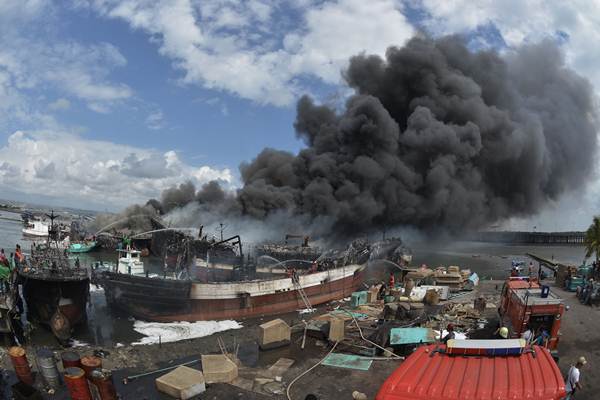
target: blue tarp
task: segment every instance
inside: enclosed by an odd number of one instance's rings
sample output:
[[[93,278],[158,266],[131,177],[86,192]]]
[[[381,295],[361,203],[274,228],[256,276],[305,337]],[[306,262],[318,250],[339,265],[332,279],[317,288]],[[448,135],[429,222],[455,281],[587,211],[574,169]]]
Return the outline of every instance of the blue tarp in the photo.
[[[414,327],[416,328],[392,328],[390,331],[390,345],[403,345],[412,344],[427,343],[431,343],[435,341],[433,332],[427,328]]]
[[[336,353],[332,353],[327,356],[321,364],[327,366],[358,370],[367,371],[369,370],[372,363],[371,359],[355,355],[344,354]]]

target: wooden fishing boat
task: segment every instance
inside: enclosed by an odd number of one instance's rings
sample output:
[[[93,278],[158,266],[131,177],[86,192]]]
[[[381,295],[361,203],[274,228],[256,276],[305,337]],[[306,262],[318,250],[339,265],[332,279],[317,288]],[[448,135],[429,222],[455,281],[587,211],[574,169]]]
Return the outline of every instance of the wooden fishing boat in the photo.
[[[326,257],[304,269],[286,269],[260,270],[252,262],[245,261],[241,251],[241,243],[238,236],[213,244],[217,246],[234,238],[239,245],[239,263],[228,266],[206,260],[184,266],[175,271],[152,277],[147,274],[121,273],[116,270],[99,270],[94,277],[95,281],[103,287],[107,301],[112,306],[122,310],[139,319],[162,322],[234,319],[241,319],[289,312],[310,307],[349,296],[362,285],[369,256],[369,246],[356,247],[331,257]],[[213,274],[207,274],[207,270],[220,271]],[[186,256],[180,259],[190,259]]]
[[[59,234],[54,222],[55,216],[53,212],[50,216],[52,222],[45,244],[33,243],[29,255],[16,263],[16,269],[19,283],[23,285],[23,296],[27,306],[27,315],[29,319],[48,326],[59,340],[66,341],[70,336],[75,326],[86,320],[86,308],[89,297],[89,287],[90,277],[88,271],[84,268],[80,268],[78,260],[73,267],[67,256],[66,250],[62,248],[58,240]]]

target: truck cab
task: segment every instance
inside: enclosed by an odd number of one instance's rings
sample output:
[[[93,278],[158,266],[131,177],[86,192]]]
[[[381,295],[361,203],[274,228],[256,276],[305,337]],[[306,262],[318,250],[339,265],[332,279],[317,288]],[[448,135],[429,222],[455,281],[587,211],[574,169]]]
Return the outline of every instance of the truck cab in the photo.
[[[560,335],[560,326],[565,310],[564,300],[551,291],[548,286],[540,286],[537,280],[526,277],[510,277],[505,283],[502,290],[501,301],[499,312],[502,324],[508,328],[512,338],[519,338],[529,325],[536,338],[544,329],[549,335],[543,344],[556,356]]]

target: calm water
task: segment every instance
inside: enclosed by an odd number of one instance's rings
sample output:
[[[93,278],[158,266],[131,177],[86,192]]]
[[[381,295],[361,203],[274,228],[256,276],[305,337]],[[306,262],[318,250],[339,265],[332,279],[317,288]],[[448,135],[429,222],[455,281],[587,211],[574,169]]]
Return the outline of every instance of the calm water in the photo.
[[[531,253],[578,265],[583,261],[584,249],[580,246],[517,246],[469,242],[459,242],[457,243],[422,243],[409,245],[413,251],[413,265],[425,264],[431,267],[457,265],[463,268],[469,268],[484,278],[502,279],[506,277],[513,259],[527,260],[526,253]],[[125,315],[117,315],[107,307],[103,291],[92,290],[88,312],[88,326],[80,327],[74,332],[74,338],[78,341],[101,346],[113,346],[117,343],[129,343],[142,337],[132,329],[133,320]],[[32,242],[23,238],[21,232],[22,226],[20,222],[0,220],[0,246],[8,253],[12,252],[18,242],[27,252]],[[81,265],[88,265],[97,260],[116,262],[116,252],[95,252],[80,255]],[[31,337],[32,341],[39,344],[55,343],[53,336],[44,327],[35,327]],[[143,260],[152,270],[160,268],[160,260],[151,258]],[[19,214],[1,211],[0,215],[21,220]]]
[[[511,260],[521,260],[529,262],[526,253],[532,253],[543,257],[577,265],[583,262],[585,251],[583,246],[550,246],[528,245],[505,245],[493,243],[463,242],[430,245],[420,244],[412,245],[413,255],[413,264],[417,265],[426,264],[431,267],[456,265],[462,268],[469,268],[483,278],[504,279],[511,267]]]

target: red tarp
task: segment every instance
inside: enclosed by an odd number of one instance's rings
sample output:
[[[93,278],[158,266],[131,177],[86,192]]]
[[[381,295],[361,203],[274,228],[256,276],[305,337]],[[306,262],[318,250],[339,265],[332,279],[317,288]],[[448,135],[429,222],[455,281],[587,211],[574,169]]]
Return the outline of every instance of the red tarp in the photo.
[[[421,347],[408,357],[396,371],[384,382],[377,395],[376,400],[449,400],[453,399],[468,400],[558,400],[565,396],[565,387],[562,375],[547,349],[534,345],[535,356],[531,351],[518,356],[453,356],[433,351],[437,348],[446,349],[443,345],[431,345]]]

